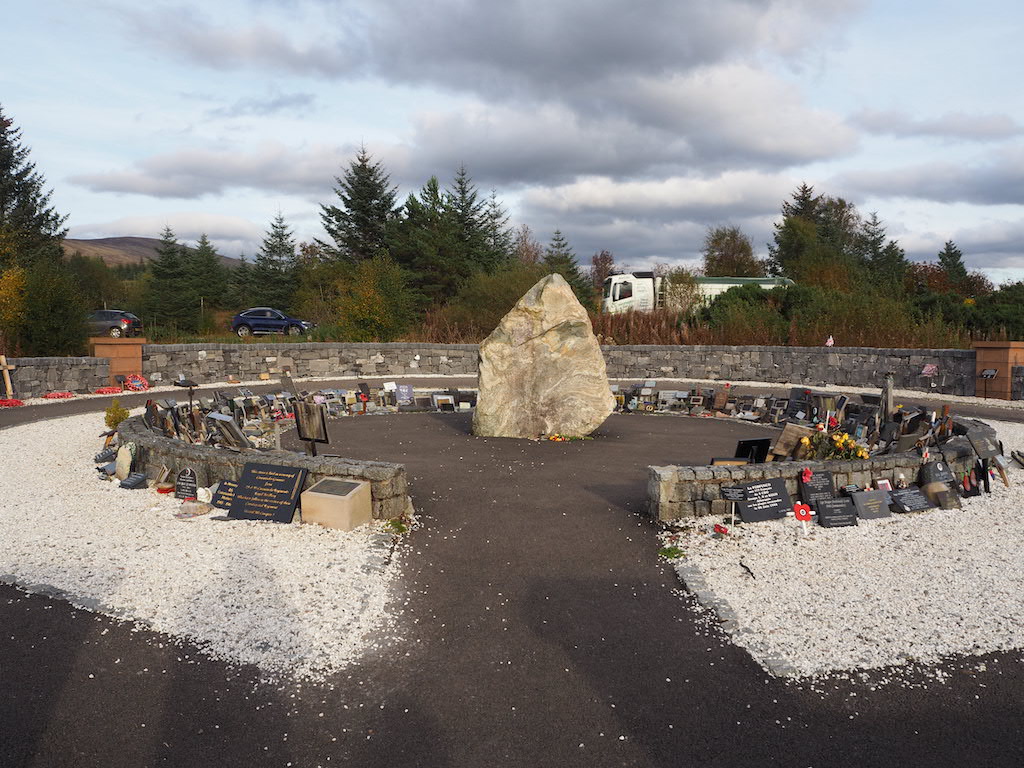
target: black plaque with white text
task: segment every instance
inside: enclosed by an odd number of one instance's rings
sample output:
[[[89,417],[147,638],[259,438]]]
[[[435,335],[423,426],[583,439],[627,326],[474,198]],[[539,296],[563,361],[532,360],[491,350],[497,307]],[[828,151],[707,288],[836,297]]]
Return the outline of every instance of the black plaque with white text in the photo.
[[[300,468],[260,464],[246,464],[234,493],[227,517],[238,519],[247,519],[291,523],[306,474],[306,469]]]
[[[894,512],[904,513],[922,511],[934,508],[934,504],[916,487],[911,487],[904,489],[894,489],[889,492],[890,496],[890,507]]]
[[[819,524],[824,527],[837,527],[856,526],[858,522],[856,510],[853,502],[848,498],[819,499],[817,510],[817,519]]]
[[[224,480],[219,483],[216,491],[213,495],[211,503],[215,507],[226,510],[230,508],[237,485],[234,481],[228,480]]]
[[[752,482],[737,486],[744,489],[745,499],[737,503],[738,510],[744,523],[766,521],[785,517],[792,509],[792,501],[783,479],[776,478],[768,480]]]
[[[196,472],[190,468],[186,468],[177,474],[174,495],[176,499],[196,499],[198,486]]]
[[[832,473],[828,471],[814,471],[807,483],[801,478],[799,483],[800,495],[804,503],[809,505],[816,510],[818,502],[823,499],[830,499],[835,497]]]

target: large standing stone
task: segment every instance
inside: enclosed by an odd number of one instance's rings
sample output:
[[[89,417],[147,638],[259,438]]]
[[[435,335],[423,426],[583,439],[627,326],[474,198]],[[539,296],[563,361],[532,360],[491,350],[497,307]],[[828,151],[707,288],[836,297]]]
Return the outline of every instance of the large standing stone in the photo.
[[[473,427],[475,435],[534,439],[546,434],[584,436],[600,426],[612,411],[615,403],[608,384],[605,362],[587,314],[564,279],[553,273],[539,281],[502,320],[480,347],[479,392]]]

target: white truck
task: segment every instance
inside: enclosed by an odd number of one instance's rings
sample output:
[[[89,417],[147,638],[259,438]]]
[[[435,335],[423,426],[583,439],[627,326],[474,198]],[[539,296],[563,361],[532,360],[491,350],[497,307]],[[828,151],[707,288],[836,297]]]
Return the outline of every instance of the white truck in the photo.
[[[654,272],[633,272],[612,275],[605,279],[603,289],[602,310],[608,313],[619,313],[632,310],[643,312],[676,305],[664,277],[656,276]],[[708,303],[716,296],[733,287],[747,285],[757,285],[766,290],[782,286],[794,285],[793,281],[785,278],[697,277],[696,281],[699,292],[699,302]]]

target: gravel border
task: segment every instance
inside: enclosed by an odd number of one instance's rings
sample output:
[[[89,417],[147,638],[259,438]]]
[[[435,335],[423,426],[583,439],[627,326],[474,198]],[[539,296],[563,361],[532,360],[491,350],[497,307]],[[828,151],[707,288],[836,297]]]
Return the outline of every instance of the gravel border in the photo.
[[[181,502],[151,490],[130,491],[99,479],[90,458],[101,447],[102,412],[19,425],[0,431],[0,453],[7,457],[0,481],[0,580],[28,591],[58,597],[84,609],[135,622],[137,626],[193,642],[209,656],[233,663],[255,665],[264,678],[291,677],[319,681],[353,663],[373,648],[391,643],[397,636],[391,600],[405,547],[379,523],[346,533],[312,525],[213,520],[214,514],[184,520],[173,517]]]

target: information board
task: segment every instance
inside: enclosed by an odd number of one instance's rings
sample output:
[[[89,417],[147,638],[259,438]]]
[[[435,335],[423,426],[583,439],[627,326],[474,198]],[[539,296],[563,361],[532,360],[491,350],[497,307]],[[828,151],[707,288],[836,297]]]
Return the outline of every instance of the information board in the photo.
[[[302,468],[260,464],[245,464],[227,515],[232,518],[271,521],[288,523],[292,521],[306,474],[306,470]]]

